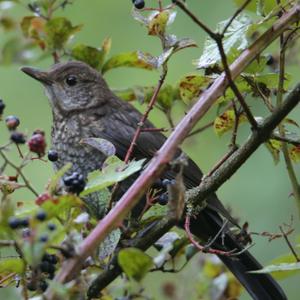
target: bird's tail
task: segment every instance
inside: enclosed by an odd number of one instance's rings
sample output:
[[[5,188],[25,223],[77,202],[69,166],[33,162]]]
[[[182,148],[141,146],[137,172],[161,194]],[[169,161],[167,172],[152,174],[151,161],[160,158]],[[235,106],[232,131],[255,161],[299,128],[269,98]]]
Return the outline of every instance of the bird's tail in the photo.
[[[222,255],[219,257],[222,261],[241,283],[254,300],[286,300],[287,298],[284,292],[271,275],[267,274],[263,274],[249,273],[249,271],[257,270],[262,268],[261,264],[246,250],[235,256],[226,256]],[[222,225],[222,221],[216,213],[207,208],[202,211],[196,219],[191,218],[190,229],[192,234],[203,240],[215,237]],[[239,251],[243,249],[240,243],[236,240],[234,236],[230,234],[226,234],[225,237],[221,237],[217,238],[212,247],[217,249],[229,251],[235,249]]]

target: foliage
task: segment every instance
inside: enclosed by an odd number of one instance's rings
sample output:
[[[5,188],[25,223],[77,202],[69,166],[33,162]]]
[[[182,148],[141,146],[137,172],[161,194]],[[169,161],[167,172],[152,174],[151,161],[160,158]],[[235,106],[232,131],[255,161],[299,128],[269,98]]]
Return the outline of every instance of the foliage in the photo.
[[[130,280],[122,289],[124,294],[144,298],[143,280],[149,272],[161,271],[173,273],[181,270],[198,252],[186,232],[171,230],[153,244],[153,252],[146,252],[130,242],[148,232],[156,222],[168,218],[171,208],[159,203],[161,189],[154,186],[146,192],[147,202],[138,220],[127,216],[123,224],[114,224],[102,243],[85,262],[84,271],[79,277],[80,287],[76,287],[76,281],[63,285],[52,280],[55,274],[63,269],[64,262],[76,256],[85,237],[91,233],[99,221],[97,217],[113,212],[115,204],[114,192],[120,182],[141,173],[146,163],[145,159],[124,161],[117,157],[115,146],[105,140],[93,137],[82,140],[80,144],[90,146],[99,151],[107,157],[100,170],[95,170],[88,175],[84,189],[81,193],[69,192],[63,183],[71,168],[69,163],[54,174],[43,191],[35,191],[34,180],[29,180],[22,171],[34,161],[44,162],[45,148],[38,153],[31,151],[29,140],[17,127],[12,128],[6,123],[10,138],[0,146],[1,163],[0,188],[3,195],[0,205],[0,246],[8,250],[12,256],[0,259],[0,277],[1,287],[20,283],[25,299],[33,299],[44,292],[48,286],[67,299],[76,299],[84,296],[97,275],[110,269],[116,263]],[[63,9],[76,4],[71,1],[54,0],[30,1],[21,19],[13,19],[10,15],[0,11],[0,29],[11,36],[2,47],[0,63],[4,64],[37,62],[50,56],[56,62],[72,59],[85,62],[103,74],[121,67],[127,67],[161,72],[161,82],[167,74],[169,60],[177,57],[177,53],[191,47],[197,47],[196,42],[187,37],[181,38],[169,33],[171,24],[176,21],[177,11],[174,5],[161,6],[163,1],[158,1],[158,7],[143,10],[133,9],[132,17],[144,26],[146,34],[159,39],[162,51],[157,55],[136,50],[111,55],[111,38],[106,38],[99,48],[79,42],[74,45],[71,38],[84,28],[61,15]],[[215,37],[221,37],[224,52],[228,64],[234,63],[239,55],[250,47],[260,33],[273,25],[282,13],[282,6],[288,12],[294,1],[281,1],[280,6],[275,0],[253,1],[239,14],[218,24],[215,32],[207,38],[202,52],[196,62],[197,70],[189,74],[183,74],[177,83],[164,84],[153,102],[156,86],[135,86],[114,92],[125,101],[137,101],[148,106],[150,110],[155,107],[163,113],[171,129],[176,126],[173,116],[173,109],[180,106],[182,115],[192,107],[226,68]],[[273,113],[281,104],[279,100],[288,90],[292,81],[291,75],[276,60],[276,56],[261,52],[233,82],[250,110],[259,100],[267,113]],[[219,97],[216,107],[216,116],[210,123],[218,137],[226,138],[230,135],[230,151],[238,147],[236,140],[242,123],[249,126],[249,116],[233,89],[229,88]],[[215,289],[214,299],[237,298],[241,292],[241,286],[227,271],[210,257],[202,259],[203,271],[197,281],[197,297],[207,300]],[[289,170],[300,161],[299,127],[296,121],[286,117],[265,143],[276,165],[284,154]],[[291,251],[255,273],[275,273],[279,277],[293,276],[299,272],[298,254]],[[96,195],[101,214],[92,214],[86,206],[86,197]],[[15,191],[25,189],[32,193],[32,202],[26,205],[17,197]],[[297,47],[296,38],[298,27],[290,27],[294,32],[286,41],[285,48]],[[259,127],[267,116],[252,116]],[[108,289],[102,299],[112,299],[115,291]],[[17,163],[9,158],[11,152],[17,153],[19,159]],[[239,8],[245,1],[233,0]],[[20,1],[8,1],[15,5],[22,5]],[[279,237],[287,239],[288,234],[282,233]],[[1,100],[0,107],[2,116],[4,108]],[[19,140],[12,138],[17,132]],[[170,192],[169,186],[165,192]]]

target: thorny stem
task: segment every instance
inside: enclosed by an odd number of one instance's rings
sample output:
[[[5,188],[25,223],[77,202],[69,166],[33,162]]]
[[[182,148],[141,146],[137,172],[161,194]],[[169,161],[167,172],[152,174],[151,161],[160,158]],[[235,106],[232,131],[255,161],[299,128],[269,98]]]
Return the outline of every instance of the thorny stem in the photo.
[[[248,120],[250,123],[253,130],[257,129],[258,127],[257,123],[244,98],[237,87],[232,78],[227,59],[224,49],[221,36],[219,36],[215,38],[219,51],[226,76],[230,87],[233,92],[240,103],[246,115]]]
[[[23,173],[20,167],[17,166],[6,157],[2,150],[0,150],[0,154],[6,163],[6,164],[11,166],[17,173],[17,175],[21,176],[22,180],[23,180],[26,187],[37,197],[40,195],[35,190],[27,179],[25,175]]]
[[[222,38],[224,36],[227,30],[235,19],[247,6],[252,0],[247,0],[241,5],[242,6],[238,8],[232,16],[224,28],[221,34]]]
[[[200,251],[206,253],[214,254],[224,256],[230,256],[234,254],[236,250],[237,249],[233,249],[229,251],[224,251],[216,249],[210,248],[211,247],[206,245],[204,246],[200,245],[194,238],[193,235],[190,230],[190,220],[191,216],[189,215],[187,215],[185,220],[185,224],[184,227],[187,235],[191,243]],[[219,232],[216,237],[213,238],[217,238],[220,233],[221,232]]]
[[[297,262],[300,262],[300,259],[297,254],[294,248],[290,242],[288,238],[288,236],[284,230],[283,230],[282,226],[279,226],[279,228],[287,244],[294,256]]]
[[[284,141],[282,144],[282,150],[288,174],[292,185],[293,193],[294,198],[295,198],[298,210],[300,216],[300,188],[294,168],[289,153],[287,144]],[[277,106],[281,106],[283,99],[284,88],[285,74],[285,51],[286,49],[284,45],[287,43],[284,38],[284,34],[281,34],[280,39],[280,44],[279,69],[279,78],[277,90]],[[285,127],[281,122],[278,126],[279,133],[281,137],[285,138]]]
[[[143,130],[143,127],[145,122],[148,118],[150,112],[153,108],[157,99],[157,97],[163,84],[167,74],[167,67],[163,67],[162,69],[162,73],[149,103],[146,110],[143,115],[140,121],[137,125],[138,126],[135,133],[125,157],[124,162],[127,164],[129,161],[136,145],[136,143],[140,135]]]

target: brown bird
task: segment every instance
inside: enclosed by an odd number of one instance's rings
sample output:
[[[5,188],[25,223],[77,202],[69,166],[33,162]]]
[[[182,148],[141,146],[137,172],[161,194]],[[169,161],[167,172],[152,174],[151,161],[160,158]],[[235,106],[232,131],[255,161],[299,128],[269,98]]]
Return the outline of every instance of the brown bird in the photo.
[[[86,177],[89,172],[100,168],[105,157],[98,151],[79,144],[81,139],[91,137],[103,138],[111,142],[116,148],[116,154],[120,159],[124,159],[133,137],[138,123],[141,118],[141,113],[128,103],[119,99],[109,88],[101,74],[84,63],[75,61],[57,64],[48,71],[42,71],[25,66],[21,70],[43,84],[51,106],[53,115],[52,138],[52,146],[59,154],[59,160],[54,163],[56,169],[60,168],[68,162],[73,164],[72,171],[76,171]],[[280,300],[287,299],[283,291],[274,279],[268,274],[252,274],[247,272],[263,268],[248,251],[244,251],[238,257],[219,256],[223,262],[237,278],[253,298],[259,300]],[[197,217],[191,220],[191,232],[204,242],[216,236],[222,226],[224,217],[232,221],[231,217],[215,194],[211,194],[207,200],[207,207],[202,210]],[[133,153],[133,158],[138,159],[146,158],[150,160],[156,152],[165,142],[166,138],[161,132],[141,132]],[[197,186],[200,182],[203,174],[196,164],[190,159],[183,172],[183,178],[187,189]],[[225,237],[218,237],[211,247],[227,251],[234,249],[242,250],[243,246],[239,243],[233,234],[226,232]],[[164,173],[163,178],[172,178],[176,175],[174,171],[169,170]],[[124,190],[128,188],[131,180],[126,180],[120,187]],[[150,128],[155,126],[147,120],[145,127]]]

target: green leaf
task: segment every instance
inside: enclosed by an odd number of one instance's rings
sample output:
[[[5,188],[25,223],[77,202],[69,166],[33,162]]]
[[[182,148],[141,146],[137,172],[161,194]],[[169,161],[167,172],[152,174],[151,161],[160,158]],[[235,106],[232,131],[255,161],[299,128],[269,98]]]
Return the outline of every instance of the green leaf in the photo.
[[[193,74],[186,76],[180,80],[179,85],[179,90],[180,96],[184,103],[188,104],[193,100],[198,97],[205,90],[209,84],[213,80],[211,77],[200,75],[196,75]]]
[[[11,273],[22,274],[24,271],[25,265],[23,260],[19,258],[6,258],[4,259],[0,259],[0,273],[1,277],[3,277]]]
[[[296,262],[292,263],[282,263],[275,265],[270,265],[263,268],[264,269],[248,272],[251,273],[269,273],[278,272],[287,273],[283,275],[287,275],[285,277],[289,276],[294,275],[294,272],[292,273],[290,272],[294,271],[300,271],[300,262]]]
[[[255,25],[252,25],[251,21],[246,15],[240,14],[231,24],[225,34],[223,40],[223,45],[225,53],[229,58],[229,63],[243,50],[248,47],[249,43],[248,37],[250,33],[254,30]],[[201,69],[202,68],[206,68],[220,63],[221,59],[217,45],[215,41],[211,38],[207,38],[204,45],[204,50],[202,55],[197,62],[197,67]],[[221,32],[228,21],[228,20],[220,22],[217,29],[218,32]]]
[[[72,57],[77,60],[82,61],[86,63],[92,67],[98,70],[100,69],[103,63],[104,57],[104,51],[101,49],[96,48],[82,44],[77,44],[72,48],[71,53]]]
[[[102,171],[98,170],[91,172],[88,176],[88,181],[85,190],[79,195],[84,196],[107,187],[115,183],[123,180],[141,169],[146,159],[144,159],[137,161],[133,161],[127,164],[127,165],[122,161],[115,156],[111,156],[106,159],[103,165]]]
[[[108,71],[109,70],[120,67],[131,67],[144,69],[148,70],[152,70],[157,68],[158,63],[156,58],[147,53],[144,53],[140,51],[135,51],[131,52],[121,53],[112,57],[103,65],[102,69],[102,73],[104,73]]]
[[[96,149],[106,156],[111,156],[115,155],[116,151],[116,149],[114,145],[109,141],[105,139],[97,138],[85,138],[80,141],[81,144],[85,144],[90,146]]]
[[[139,249],[135,248],[127,248],[120,250],[120,251],[118,255],[118,263],[127,276],[137,281],[140,281],[147,273],[152,267],[153,265],[152,258]]]
[[[62,177],[72,166],[72,164],[70,163],[68,163],[58,171],[56,173],[51,179],[48,188],[48,190],[50,194],[53,194],[56,190]]]
[[[73,26],[71,22],[67,19],[63,17],[57,17],[48,21],[45,26],[46,40],[48,47],[53,50],[59,50],[63,48],[65,44],[69,39],[72,35],[81,29],[82,25]]]

